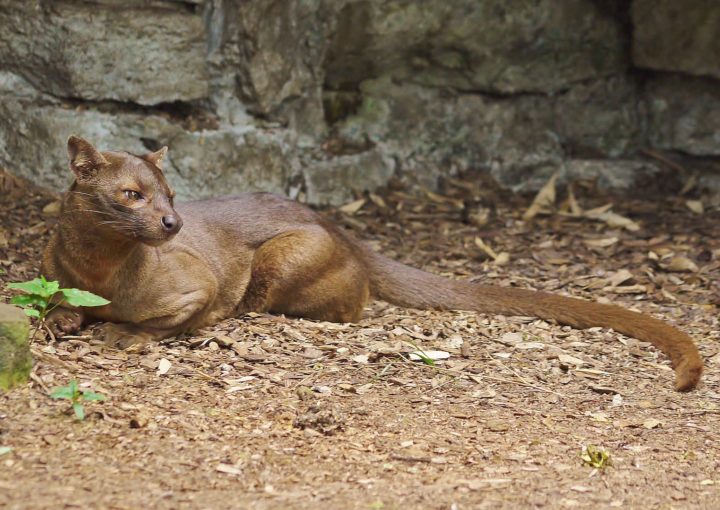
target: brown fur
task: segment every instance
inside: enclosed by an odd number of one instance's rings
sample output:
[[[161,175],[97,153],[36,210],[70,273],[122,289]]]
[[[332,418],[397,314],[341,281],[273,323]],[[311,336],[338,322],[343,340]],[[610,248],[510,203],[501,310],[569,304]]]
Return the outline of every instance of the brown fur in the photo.
[[[652,343],[669,356],[676,371],[676,389],[684,392],[698,385],[704,365],[691,338],[663,321],[618,307],[523,289],[492,287],[447,279],[400,264],[379,255],[302,205],[274,195],[259,193],[172,206],[172,193],[159,168],[167,148],[141,157],[119,152],[99,152],[86,141],[72,136],[67,144],[71,167],[77,179],[64,198],[59,226],[45,251],[42,271],[47,278],[59,280],[62,285],[83,288],[111,300],[108,306],[78,310],[57,309],[50,321],[59,333],[70,332],[91,321],[107,321],[101,330],[107,341],[120,346],[165,337],[211,324],[228,317],[250,311],[279,313],[330,321],[357,321],[371,296],[407,307],[434,309],[462,309],[488,313],[532,315],[580,328],[605,326]],[[162,227],[161,219],[171,216],[183,229]]]

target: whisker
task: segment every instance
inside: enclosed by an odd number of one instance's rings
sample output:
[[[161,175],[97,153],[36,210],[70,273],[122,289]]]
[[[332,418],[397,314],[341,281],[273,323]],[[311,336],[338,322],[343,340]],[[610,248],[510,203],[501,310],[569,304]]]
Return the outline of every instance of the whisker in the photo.
[[[71,209],[66,212],[90,212],[98,214],[102,214],[110,216],[116,216],[115,214],[91,209]]]

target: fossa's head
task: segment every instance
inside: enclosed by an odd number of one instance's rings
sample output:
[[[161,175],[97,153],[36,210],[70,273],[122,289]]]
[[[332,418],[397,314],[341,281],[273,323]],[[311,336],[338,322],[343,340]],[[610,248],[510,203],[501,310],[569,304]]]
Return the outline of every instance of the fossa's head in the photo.
[[[169,186],[162,172],[162,162],[167,153],[167,146],[155,152],[139,156],[124,152],[100,152],[91,143],[77,136],[71,136],[68,141],[69,166],[75,176],[75,183],[69,191],[75,194],[74,200],[81,209],[95,218],[97,224],[119,236],[138,240],[150,245],[159,245],[173,237],[182,228],[182,220],[173,207],[174,193]]]

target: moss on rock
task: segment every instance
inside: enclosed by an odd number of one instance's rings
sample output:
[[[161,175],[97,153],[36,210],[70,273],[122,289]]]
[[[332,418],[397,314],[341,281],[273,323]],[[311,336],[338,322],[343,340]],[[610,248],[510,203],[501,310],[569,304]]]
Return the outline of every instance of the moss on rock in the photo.
[[[32,365],[32,361],[28,339],[29,331],[29,321],[20,308],[0,303],[0,389],[7,390],[17,385],[27,382]]]

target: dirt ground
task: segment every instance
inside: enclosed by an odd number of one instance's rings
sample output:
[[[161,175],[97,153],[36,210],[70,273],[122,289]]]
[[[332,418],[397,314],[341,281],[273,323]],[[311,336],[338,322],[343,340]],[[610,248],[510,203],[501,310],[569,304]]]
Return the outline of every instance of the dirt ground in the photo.
[[[31,383],[0,397],[0,446],[13,450],[0,456],[0,507],[8,509],[78,508],[159,509],[291,508],[386,509],[425,508],[720,508],[720,209],[718,202],[697,193],[659,193],[646,186],[632,197],[609,196],[582,182],[575,185],[576,204],[568,201],[557,212],[524,222],[521,217],[532,197],[516,197],[469,175],[462,180],[448,181],[442,193],[407,192],[397,187],[328,215],[399,260],[452,277],[534,288],[619,303],[673,322],[697,338],[707,368],[702,386],[687,395],[674,392],[668,360],[648,345],[601,328],[579,331],[526,317],[481,316],[473,313],[405,310],[381,303],[373,304],[358,324],[335,324],[256,314],[226,321],[216,327],[134,351],[107,351],[90,333],[57,343],[43,337],[34,342],[36,361]],[[55,220],[51,204],[55,198],[6,181],[0,204],[0,262],[2,283],[36,277],[40,253]],[[88,403],[85,422],[73,419],[67,402],[49,399],[48,391],[73,379],[109,398],[103,403]],[[612,465],[602,470],[584,464],[580,453],[590,444],[608,451]],[[624,221],[583,217],[577,212],[613,202],[613,211],[637,223],[618,227]],[[448,352],[450,357],[431,366],[407,358],[416,347]],[[11,293],[0,284],[3,298]]]

